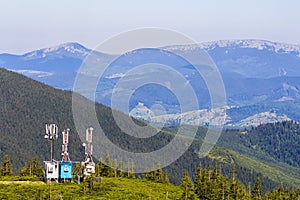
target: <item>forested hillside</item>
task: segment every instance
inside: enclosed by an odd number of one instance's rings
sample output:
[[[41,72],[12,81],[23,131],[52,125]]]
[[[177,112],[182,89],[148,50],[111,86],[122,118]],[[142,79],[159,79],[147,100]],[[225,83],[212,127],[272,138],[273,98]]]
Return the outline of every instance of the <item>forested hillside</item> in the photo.
[[[32,160],[36,155],[40,161],[50,159],[49,150],[50,146],[47,140],[44,139],[44,127],[45,123],[55,123],[59,125],[60,131],[67,127],[71,129],[69,150],[72,161],[82,161],[84,154],[80,139],[74,127],[72,115],[72,105],[71,92],[58,90],[37,82],[18,74],[0,68],[0,108],[1,112],[0,119],[0,161],[3,161],[5,154],[9,154],[12,163],[14,174],[18,173],[19,169],[24,166],[26,161]],[[231,170],[234,164],[238,177],[246,186],[249,182],[254,183],[257,177],[260,177],[263,184],[263,192],[277,187],[281,181],[285,184],[294,186],[300,182],[296,175],[288,175],[287,171],[282,170],[261,162],[248,157],[243,152],[246,147],[239,143],[232,146],[237,148],[229,151],[223,148],[217,148],[207,157],[199,160],[198,153],[203,140],[195,139],[188,151],[175,162],[165,169],[169,174],[169,178],[172,183],[180,184],[181,178],[184,171],[188,171],[193,177],[200,162],[202,163],[203,167],[214,167],[218,162],[222,167],[222,171],[225,176],[231,177]],[[137,139],[122,132],[116,124],[111,113],[111,109],[100,104],[96,104],[96,108],[99,121],[108,138],[117,145],[125,149],[136,152],[143,152],[160,148],[169,142],[175,136],[172,133],[177,127],[167,128],[156,135],[148,139]],[[264,171],[267,165],[269,170],[275,170],[283,174],[284,179],[279,179]],[[60,160],[61,139],[55,143],[55,159]],[[222,133],[226,136],[230,134],[230,138],[240,137],[239,131],[231,129],[230,133]],[[207,130],[203,128],[199,128],[198,134],[200,138]],[[231,142],[226,142],[226,137],[221,141],[228,146]],[[91,103],[86,98],[82,103]],[[124,120],[128,119],[127,116],[123,115]],[[142,121],[135,121],[139,123],[143,125]],[[226,146],[221,143],[218,145]]]
[[[286,122],[262,125],[256,128],[251,129],[248,134],[243,135],[241,139],[245,145],[253,149],[266,152],[268,155],[279,161],[281,161],[295,167],[300,167],[300,124],[296,122],[290,121]]]
[[[5,154],[9,154],[15,171],[21,167],[27,159],[28,161],[35,156],[39,156],[40,160],[50,159],[50,146],[47,140],[44,139],[45,125],[47,123],[56,123],[60,125],[61,130],[68,127],[71,128],[70,141],[70,149],[73,159],[78,159],[83,156],[80,142],[74,129],[71,112],[71,92],[65,91],[60,91],[40,83],[24,77],[21,75],[0,69],[0,108],[1,112],[0,119],[0,133],[1,137],[0,142],[1,150],[0,155],[2,160]],[[61,148],[60,141],[55,142],[55,158],[58,160],[60,152],[56,151]]]

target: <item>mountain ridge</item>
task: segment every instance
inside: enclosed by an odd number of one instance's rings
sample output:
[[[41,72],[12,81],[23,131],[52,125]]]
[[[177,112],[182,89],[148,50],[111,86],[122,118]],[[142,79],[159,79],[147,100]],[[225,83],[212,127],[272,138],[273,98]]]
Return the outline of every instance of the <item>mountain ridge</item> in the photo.
[[[217,47],[229,47],[233,48],[238,46],[244,48],[253,48],[261,50],[267,49],[270,50],[275,50],[275,52],[287,52],[285,53],[295,52],[300,53],[300,45],[296,44],[292,44],[277,42],[273,42],[268,40],[250,39],[233,39],[229,40],[215,40],[217,41],[204,42],[193,45],[177,45],[164,47],[167,49],[178,50],[176,49],[185,50],[191,50],[197,48],[199,48],[207,50],[211,50]],[[298,58],[300,55],[299,53]]]
[[[300,93],[298,89],[300,86],[300,59],[298,55],[300,54],[300,45],[287,44],[262,40],[228,40],[208,42],[197,45],[174,46],[161,48],[167,50],[169,49],[183,51],[188,54],[197,54],[198,50],[192,48],[201,48],[205,50],[217,65],[223,79],[224,85],[227,95],[227,100],[228,106],[242,107],[247,106],[259,106],[266,105],[267,109],[259,109],[256,113],[246,114],[240,117],[241,120],[254,115],[272,110],[278,110],[277,104],[281,103],[280,108],[286,107],[285,111],[281,109],[280,115],[287,115],[288,118],[295,120],[300,120],[300,115],[290,112],[300,106]],[[52,86],[56,88],[69,90],[73,89],[74,82],[79,68],[82,64],[85,57],[92,51],[78,43],[69,42],[49,48],[45,48],[20,55],[0,54],[0,67],[8,69],[22,74],[34,79]],[[96,101],[108,106],[110,106],[110,100],[112,89],[115,85],[117,81],[124,77],[128,71],[138,65],[148,61],[149,53],[142,51],[134,51],[134,54],[127,54],[121,57],[117,63],[109,69],[103,78],[101,83],[103,87],[97,88],[97,94]],[[157,61],[173,67],[185,76],[185,77],[195,88],[197,97],[202,100],[200,109],[206,108],[209,104],[210,97],[205,84],[201,77],[194,77],[195,71],[192,66],[185,66],[184,63],[177,62],[173,62],[167,59],[168,55],[157,55],[153,56]],[[143,97],[147,92],[141,92],[134,96],[129,106],[130,110],[137,106],[139,102],[143,103],[149,108],[156,102],[160,102],[163,107],[171,112],[166,114],[176,113],[178,106],[176,102],[169,101],[170,97],[163,90],[152,87],[146,88],[152,90],[157,96],[149,98]],[[110,59],[111,61],[111,55],[104,54],[100,52],[95,52],[100,60],[100,65],[105,66]],[[93,79],[92,74],[85,74]],[[139,77],[131,77],[132,81]],[[233,119],[237,116],[229,116]]]
[[[261,50],[265,48],[272,47],[274,48],[269,48],[269,50],[274,50],[278,52],[281,50],[288,52],[300,52],[300,44],[296,44],[281,42],[277,42],[269,40],[261,39],[229,39],[225,40],[218,40],[202,42],[195,44],[163,46],[158,48],[177,50],[175,49],[181,46],[184,50],[184,47],[197,48],[201,48],[206,50],[210,50],[216,47],[216,46],[221,47],[225,47],[229,46],[233,47],[236,46],[240,46],[244,48],[256,48]],[[33,54],[36,52],[48,52],[55,51],[61,48],[71,51],[74,50],[73,53],[81,49],[87,52],[93,51],[93,49],[84,46],[78,42],[71,41],[55,45],[52,45],[48,47],[45,47],[19,54],[15,54],[7,52],[3,53],[0,53],[0,55],[7,54],[5,55],[27,56]],[[103,52],[98,52],[101,53]]]
[[[69,52],[70,54],[74,54],[78,56],[79,57],[83,58],[88,55],[91,51],[91,50],[76,42],[68,42],[66,43],[65,43],[51,47],[39,49],[40,50],[35,50],[24,54],[19,56],[25,57],[22,59],[27,60],[35,59],[39,58],[43,58],[50,55],[60,54],[64,52]]]

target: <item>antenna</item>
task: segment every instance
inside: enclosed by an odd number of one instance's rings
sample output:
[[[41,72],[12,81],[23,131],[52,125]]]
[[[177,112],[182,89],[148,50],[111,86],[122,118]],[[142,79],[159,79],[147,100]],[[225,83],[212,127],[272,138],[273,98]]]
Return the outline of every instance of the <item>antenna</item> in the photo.
[[[90,154],[91,157],[92,155],[92,138],[93,128],[91,127],[87,129],[86,130],[86,138],[87,146],[85,146],[86,152],[85,151],[86,155],[89,154]]]
[[[92,138],[93,128],[91,127],[86,129],[86,143],[83,143],[83,145],[85,149],[85,154],[86,156],[84,162],[82,163],[84,166],[85,167],[84,172],[85,175],[89,175],[95,172],[95,163],[93,162],[92,153],[93,149],[92,142]]]
[[[92,136],[93,128],[91,127],[87,129],[86,132],[86,141],[90,143],[92,143]]]
[[[54,155],[53,149],[53,145],[54,139],[55,141],[58,137],[58,126],[55,124],[46,124],[46,130],[44,138],[50,141],[51,145],[51,153],[50,151],[51,162],[53,159],[53,153]]]
[[[62,161],[65,162],[70,161],[68,150],[68,138],[70,129],[68,128],[66,129],[62,132],[63,136],[62,154],[63,158],[62,156]]]

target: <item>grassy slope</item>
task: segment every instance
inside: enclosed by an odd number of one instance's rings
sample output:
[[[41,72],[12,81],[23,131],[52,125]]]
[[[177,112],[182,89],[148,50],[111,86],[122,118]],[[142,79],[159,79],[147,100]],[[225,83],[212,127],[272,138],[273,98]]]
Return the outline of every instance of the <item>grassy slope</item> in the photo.
[[[300,184],[300,172],[299,168],[289,165],[283,162],[279,161],[272,157],[262,150],[250,148],[242,144],[240,137],[244,132],[238,130],[236,131],[223,133],[219,141],[218,142],[218,146],[222,146],[227,150],[222,153],[227,152],[228,155],[225,157],[231,157],[234,159],[235,163],[239,165],[244,166],[252,170],[259,172],[265,176],[269,177],[272,180],[276,182],[283,183],[294,186],[298,187]]]
[[[235,131],[237,132],[222,133],[219,140],[216,145],[214,149],[209,153],[208,157],[218,160],[224,163],[228,163],[243,167],[259,173],[277,183],[282,183],[290,186],[299,187],[300,183],[300,172],[299,168],[291,166],[285,163],[276,160],[268,155],[262,151],[250,149],[246,147],[239,142],[239,134],[241,134],[241,131]],[[189,132],[189,127],[187,126],[185,131]],[[203,137],[199,137],[195,136],[201,141]],[[174,132],[170,128],[169,131]]]
[[[39,181],[35,182],[23,181],[0,181],[0,199],[37,199],[41,197],[44,199],[49,198],[49,192],[51,187],[51,193],[52,199],[58,199],[58,197],[62,197],[64,199],[151,199],[166,199],[166,194],[169,199],[179,199],[182,193],[181,187],[168,184],[164,184],[158,183],[137,179],[113,178],[103,178],[102,183],[95,183],[96,191],[88,192],[89,191],[84,192],[83,186],[75,183],[64,183],[66,184],[56,183],[46,184]]]
[[[300,184],[299,173],[299,169],[290,166],[283,163],[278,162],[264,162],[260,160],[235,152],[236,151],[220,148],[216,148],[211,152],[209,156],[210,158],[220,160],[220,161],[228,163],[229,162],[252,170],[260,173],[264,176],[268,177],[275,182],[279,183],[283,183],[292,186],[296,186],[297,188]]]

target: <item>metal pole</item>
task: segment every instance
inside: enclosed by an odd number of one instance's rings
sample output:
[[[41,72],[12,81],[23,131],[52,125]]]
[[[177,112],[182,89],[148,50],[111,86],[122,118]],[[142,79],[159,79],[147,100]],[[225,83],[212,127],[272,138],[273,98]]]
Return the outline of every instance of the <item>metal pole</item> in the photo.
[[[52,161],[54,158],[54,139],[52,142]]]
[[[50,140],[51,144],[51,151],[50,154],[51,152],[50,158],[51,156],[51,163],[53,160],[53,140]]]

